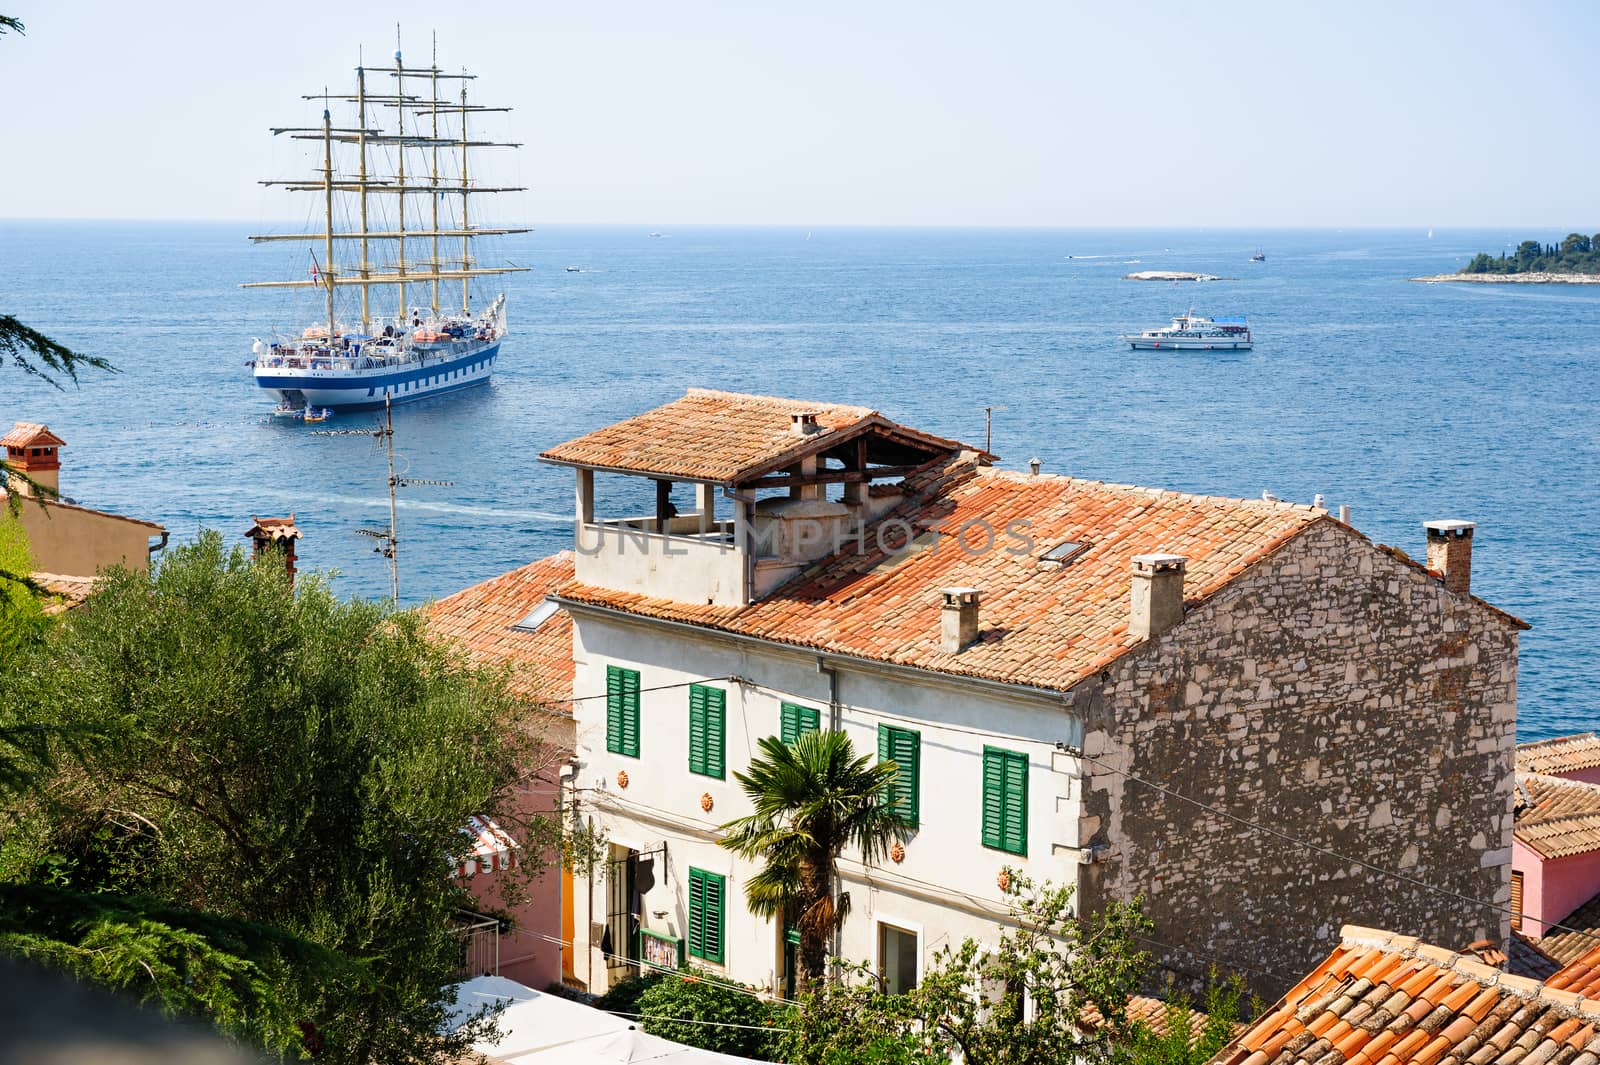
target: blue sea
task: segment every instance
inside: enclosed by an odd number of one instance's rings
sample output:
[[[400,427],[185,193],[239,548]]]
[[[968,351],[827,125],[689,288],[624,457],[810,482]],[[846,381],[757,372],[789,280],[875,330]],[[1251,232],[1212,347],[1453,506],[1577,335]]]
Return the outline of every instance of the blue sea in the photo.
[[[1200,492],[1349,504],[1357,528],[1420,558],[1425,519],[1477,521],[1473,590],[1534,624],[1522,638],[1520,736],[1530,738],[1595,726],[1600,708],[1600,287],[1421,285],[1407,277],[1451,271],[1475,252],[1562,233],[1340,231],[823,229],[622,227],[546,227],[501,248],[533,272],[509,278],[511,335],[491,386],[396,409],[396,440],[404,473],[454,484],[406,489],[400,504],[401,601],[409,605],[445,595],[570,544],[573,474],[537,462],[540,449],[675,397],[691,384],[865,405],[930,432],[983,443],[986,405],[994,406],[993,449],[1013,468],[1037,456],[1047,471]],[[180,541],[210,526],[237,540],[255,516],[296,513],[304,567],[330,570],[343,595],[387,595],[387,563],[357,530],[379,528],[388,516],[383,455],[366,436],[312,436],[307,426],[273,421],[245,366],[253,336],[304,325],[318,317],[318,298],[239,290],[238,282],[285,275],[287,246],[252,247],[246,225],[0,221],[0,307],[73,348],[109,358],[120,373],[86,373],[79,387],[56,392],[9,369],[0,374],[0,421],[43,420],[67,440],[62,490],[84,504],[163,522]],[[1251,353],[1132,353],[1113,338],[1188,310],[1249,317],[1258,341]],[[1151,268],[1202,271],[1237,279],[1199,285],[1121,281],[1122,274]],[[371,414],[347,414],[322,428],[370,428]]]

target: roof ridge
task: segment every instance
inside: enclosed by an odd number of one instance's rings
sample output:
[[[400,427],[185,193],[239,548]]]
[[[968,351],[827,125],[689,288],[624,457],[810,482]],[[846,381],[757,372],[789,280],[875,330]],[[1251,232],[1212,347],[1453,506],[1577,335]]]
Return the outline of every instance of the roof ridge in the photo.
[[[1186,502],[1220,502],[1249,505],[1281,511],[1300,511],[1315,516],[1332,516],[1325,508],[1283,500],[1267,500],[1192,492],[1182,490],[1081,478],[1065,474],[1023,471],[988,467],[983,470],[985,475],[1026,483],[1036,481],[1049,481],[1083,486],[1135,495],[1165,498]]]
[[[1517,751],[1529,751],[1582,741],[1594,740],[1598,737],[1596,731],[1589,731],[1562,736],[1536,740],[1524,741],[1516,745]]]
[[[858,405],[785,397],[756,393],[748,393],[695,386],[689,386],[685,392],[685,396],[700,396],[736,400],[750,400],[793,405],[803,408],[812,407],[821,410],[846,410],[862,412],[863,417],[880,413],[877,409]]]
[[[1514,772],[1519,782],[1526,780],[1533,780],[1556,787],[1561,787],[1591,792],[1600,794],[1600,783],[1596,783],[1547,773],[1525,770],[1518,770]]]
[[[1341,945],[1348,948],[1371,949],[1421,962],[1441,970],[1457,973],[1487,988],[1497,988],[1523,999],[1538,1001],[1570,1017],[1582,1017],[1592,1021],[1600,1019],[1600,999],[1586,998],[1582,993],[1563,991],[1547,986],[1549,981],[1540,981],[1506,972],[1489,965],[1467,951],[1458,951],[1421,942],[1417,936],[1406,936],[1386,930],[1346,924],[1341,930]]]

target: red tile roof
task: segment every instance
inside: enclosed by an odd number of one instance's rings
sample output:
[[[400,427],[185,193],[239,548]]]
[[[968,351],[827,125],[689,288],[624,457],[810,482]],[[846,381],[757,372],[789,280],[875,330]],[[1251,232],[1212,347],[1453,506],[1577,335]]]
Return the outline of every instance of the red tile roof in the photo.
[[[792,463],[797,458],[834,445],[857,431],[874,426],[910,443],[952,453],[962,449],[962,444],[900,426],[867,407],[828,404],[694,388],[677,400],[541,452],[542,460],[559,464],[728,485],[736,484]],[[803,437],[792,431],[792,415],[813,412],[822,431]]]
[[[66,442],[54,434],[42,423],[19,422],[0,439],[0,447],[66,446]]]
[[[1128,631],[1131,558],[1160,551],[1188,557],[1185,593],[1190,603],[1204,599],[1326,515],[1305,505],[1211,497],[980,467],[972,454],[904,482],[911,500],[868,530],[863,555],[848,549],[753,604],[741,607],[684,603],[573,583],[560,591],[569,600],[877,660],[1054,689],[1066,689],[1140,643]],[[980,589],[980,639],[958,654],[941,650],[940,588],[954,586]],[[1040,562],[1040,555],[1068,540],[1088,543],[1088,549],[1063,567]],[[896,553],[897,534],[908,526],[915,531],[917,550]],[[963,550],[955,538],[965,528],[971,550]],[[986,550],[984,528],[993,530],[994,544]]]
[[[1600,1005],[1600,943],[1591,942],[1589,949],[1570,962],[1547,982],[1547,987],[1582,995]]]
[[[1514,832],[1515,838],[1547,860],[1600,850],[1600,785],[1548,775],[1518,772],[1516,776],[1517,784],[1528,801],[1519,804],[1515,812]]]
[[[98,577],[70,575],[43,572],[34,572],[29,576],[55,599],[44,606],[46,614],[58,614],[81,605],[93,591]]]
[[[512,690],[524,698],[564,714],[570,714],[574,672],[571,619],[565,610],[558,609],[531,633],[514,627],[533,612],[550,594],[573,577],[574,563],[572,552],[562,552],[460,591],[423,608],[430,634],[456,642],[473,664],[494,668],[510,667]]]
[[[1573,931],[1551,931],[1538,941],[1538,948],[1551,957],[1564,964],[1573,962],[1600,945],[1600,893],[1597,893],[1569,914],[1559,919],[1558,923]]]
[[[1600,1056],[1600,1004],[1559,988],[1560,973],[1545,984],[1500,972],[1475,958],[1382,931],[1346,925],[1340,946],[1271,1010],[1212,1059],[1215,1065],[1480,1065],[1496,1062],[1547,1063],[1595,1065]]]
[[[1600,767],[1600,737],[1593,731],[1550,739],[1518,744],[1516,751],[1516,766],[1519,771],[1560,776],[1569,773]]]

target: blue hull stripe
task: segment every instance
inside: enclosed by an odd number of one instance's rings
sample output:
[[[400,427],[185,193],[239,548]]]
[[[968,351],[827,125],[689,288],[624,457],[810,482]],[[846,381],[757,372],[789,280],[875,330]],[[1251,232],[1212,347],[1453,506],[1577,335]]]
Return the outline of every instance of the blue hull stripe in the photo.
[[[497,356],[500,345],[496,343],[466,356],[396,373],[357,378],[341,377],[281,377],[255,376],[258,386],[265,389],[291,389],[317,391],[341,391],[365,400],[369,389],[413,383],[468,366],[476,362],[491,361]],[[435,394],[446,389],[441,389],[419,393],[407,393],[406,397]]]
[[[393,406],[408,402],[429,399],[466,389],[488,384],[491,378],[486,375],[469,381],[465,381],[429,391],[396,394],[391,392],[389,398]],[[334,406],[340,411],[355,411],[380,408],[384,407],[383,394],[380,390],[374,399],[363,398],[360,402],[337,400],[328,405]]]

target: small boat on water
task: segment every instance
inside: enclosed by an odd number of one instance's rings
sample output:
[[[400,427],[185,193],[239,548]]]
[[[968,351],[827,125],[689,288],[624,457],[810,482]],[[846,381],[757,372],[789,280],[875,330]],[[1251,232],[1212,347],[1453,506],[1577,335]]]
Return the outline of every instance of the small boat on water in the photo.
[[[1264,251],[1258,248],[1256,252],[1250,257],[1250,262],[1266,262],[1266,256]]]
[[[295,406],[286,402],[274,408],[273,413],[275,417],[312,423],[318,423],[326,421],[335,413],[330,407]]]
[[[1135,350],[1250,350],[1253,345],[1252,334],[1244,317],[1212,318],[1195,315],[1192,309],[1188,313],[1174,317],[1170,326],[1146,330],[1138,334],[1126,334],[1119,336],[1119,340],[1126,342]]]

